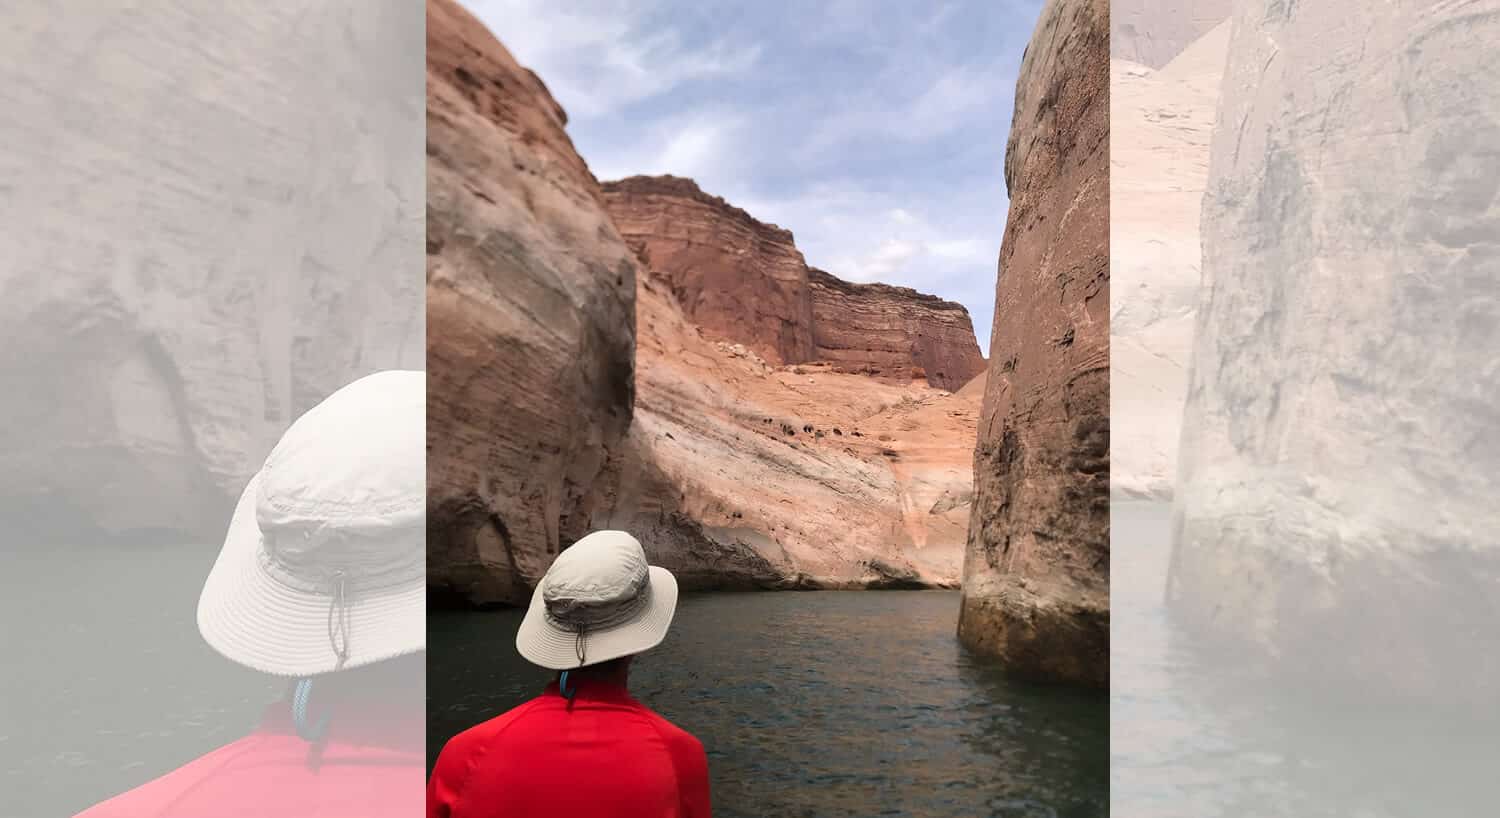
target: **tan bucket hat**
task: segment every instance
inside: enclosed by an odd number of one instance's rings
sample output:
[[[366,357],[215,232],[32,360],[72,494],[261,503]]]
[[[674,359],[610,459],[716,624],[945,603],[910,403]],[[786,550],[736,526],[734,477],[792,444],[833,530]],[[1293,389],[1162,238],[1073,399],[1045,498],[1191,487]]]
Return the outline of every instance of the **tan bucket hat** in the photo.
[[[304,676],[357,667],[425,649],[425,372],[387,371],[366,376],[339,389],[292,424],[242,494],[218,558],[201,593],[196,617],[201,635],[215,650],[235,662],[274,675]]]
[[[648,650],[663,642],[674,616],[678,597],[677,581],[667,569],[649,565],[639,541],[623,531],[596,531],[584,537],[558,555],[534,591],[530,607],[518,631],[516,641],[518,651],[527,660],[548,669],[563,670],[592,665]]]

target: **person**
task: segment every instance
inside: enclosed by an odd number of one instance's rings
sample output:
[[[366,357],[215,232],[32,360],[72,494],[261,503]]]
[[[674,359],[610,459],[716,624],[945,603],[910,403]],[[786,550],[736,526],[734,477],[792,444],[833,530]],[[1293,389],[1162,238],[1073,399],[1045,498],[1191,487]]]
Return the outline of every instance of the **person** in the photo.
[[[649,565],[639,541],[624,531],[596,531],[559,553],[537,586],[516,637],[516,648],[527,661],[559,673],[539,697],[454,736],[442,749],[427,786],[428,818],[519,818],[553,816],[573,818],[705,818],[711,815],[707,760],[699,740],[632,698],[627,689],[632,658],[662,642],[675,614],[678,592],[675,577],[664,568]]]
[[[369,375],[339,389],[292,424],[242,493],[220,553],[201,592],[196,618],[201,636],[221,655],[244,666],[288,679],[287,697],[271,706],[257,730],[163,776],[84,811],[78,818],[297,818],[301,816],[410,817],[421,809],[425,764],[425,372],[389,371]]]

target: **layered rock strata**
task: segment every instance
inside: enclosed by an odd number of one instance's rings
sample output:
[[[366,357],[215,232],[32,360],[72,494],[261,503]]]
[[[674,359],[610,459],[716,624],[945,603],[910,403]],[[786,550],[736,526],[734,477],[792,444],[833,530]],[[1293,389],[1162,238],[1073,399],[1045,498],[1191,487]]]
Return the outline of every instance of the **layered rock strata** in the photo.
[[[1005,163],[1010,208],[1001,252],[989,370],[974,460],[974,501],[965,559],[959,637],[969,648],[999,657],[1014,673],[1099,687],[1107,686],[1109,670],[1109,353],[1109,142],[1108,3],[1104,0],[1048,0],[1022,63]]]
[[[611,460],[612,488],[593,509],[593,526],[624,528],[640,535],[654,560],[674,570],[687,588],[953,587],[957,584],[971,498],[969,465],[980,390],[952,393],[922,383],[900,384],[835,371],[829,365],[773,366],[742,345],[713,340],[685,317],[663,277],[644,277],[638,295],[638,401],[624,457]]]
[[[1276,4],[1275,13],[1247,6],[1235,15],[1203,211],[1204,282],[1185,413],[1168,603],[1179,621],[1245,664],[1307,689],[1352,690],[1482,711],[1500,690],[1500,654],[1475,647],[1493,643],[1500,618],[1500,504],[1500,364],[1494,354],[1500,334],[1500,259],[1493,239],[1500,231],[1500,78],[1489,64],[1500,23],[1493,7],[1468,4],[1404,5],[1374,16],[1314,5]]]
[[[967,311],[962,306],[906,288],[848,282],[807,265],[788,230],[762,222],[720,198],[704,193],[690,178],[637,176],[603,185],[609,209],[624,236],[654,270],[661,273],[688,318],[714,338],[741,343],[774,364],[829,362],[844,370],[900,382],[923,379],[940,388],[954,390],[971,380],[984,366]]]
[[[812,307],[805,260],[794,244],[791,231],[763,223],[720,198],[706,194],[690,179],[669,176],[653,177],[638,176],[604,184],[609,211],[621,233],[655,269],[666,274],[672,293],[688,318],[714,337],[740,342],[773,363],[800,363],[814,358]]]
[[[985,368],[969,315],[964,306],[907,288],[875,283],[863,284],[847,282],[816,268],[808,269],[813,310],[815,359],[852,371],[895,379],[923,378],[938,388],[955,390],[969,382]]]
[[[452,0],[430,0],[427,23],[427,223],[429,586],[435,594],[475,602],[521,603],[559,549],[587,531],[587,515],[579,513],[612,450],[620,446],[632,417],[634,374],[636,261],[605,211],[597,183],[564,132],[565,115],[536,75],[522,68],[487,30]]]
[[[481,26],[449,2],[430,5],[428,32],[429,581],[435,597],[482,603],[521,603],[552,556],[590,528],[623,528],[639,536],[654,563],[673,569],[685,589],[776,588],[956,587],[968,524],[973,446],[981,389],[972,385],[956,393],[930,384],[909,356],[890,377],[856,373],[854,364],[815,363],[812,278],[787,234],[702,193],[688,180],[628,180],[599,189],[563,132],[564,116],[536,77],[518,66]],[[961,309],[901,288],[845,285],[830,277],[818,279],[864,316],[851,334],[937,333],[978,350]],[[744,325],[723,320],[727,306],[763,299],[768,308]],[[941,351],[921,358],[949,377],[963,369]],[[900,301],[932,313],[914,316],[888,305]]]

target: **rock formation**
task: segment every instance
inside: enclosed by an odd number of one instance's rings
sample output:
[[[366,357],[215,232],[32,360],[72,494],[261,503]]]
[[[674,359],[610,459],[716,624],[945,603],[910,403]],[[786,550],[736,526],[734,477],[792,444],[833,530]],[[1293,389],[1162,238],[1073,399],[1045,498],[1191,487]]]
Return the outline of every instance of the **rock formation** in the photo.
[[[970,462],[979,402],[978,389],[952,394],[921,383],[900,384],[834,371],[829,365],[772,366],[743,345],[713,340],[687,319],[664,276],[643,277],[638,294],[637,407],[624,458],[612,459],[613,489],[592,509],[594,527],[621,527],[638,533],[654,561],[673,569],[687,588],[953,587],[957,584],[970,504]]]
[[[1233,0],[1115,0],[1111,4],[1111,56],[1156,69],[1165,66],[1186,48],[1229,17],[1233,7]]]
[[[813,267],[808,271],[813,309],[814,358],[848,370],[898,380],[924,376],[931,385],[949,390],[961,388],[984,370],[984,360],[979,350],[968,311],[961,305],[905,288],[876,283],[860,284],[845,281]]]
[[[689,178],[637,176],[603,185],[610,211],[623,235],[666,280],[688,318],[714,338],[741,343],[774,364],[829,362],[845,370],[901,382],[912,381],[914,370],[938,388],[954,390],[969,382],[984,366],[967,311],[962,306],[905,288],[846,282],[807,265],[788,230],[764,223],[720,198],[706,194]]]
[[[848,284],[809,270],[787,233],[701,192],[690,180],[634,178],[599,188],[563,132],[565,118],[538,78],[526,71],[473,19],[446,0],[428,6],[429,587],[436,595],[469,602],[520,603],[555,553],[590,528],[621,527],[639,536],[653,561],[675,571],[683,588],[957,587],[971,500],[971,462],[981,390],[973,385],[955,393],[927,382],[924,366],[955,380],[964,370],[963,348],[979,354],[963,308],[901,288]],[[841,299],[858,321],[827,336],[883,351],[881,377],[849,371],[871,363],[814,363],[818,287]],[[876,345],[878,335],[898,339],[889,349]]]
[[[1004,167],[1010,206],[1000,260],[989,370],[974,460],[974,500],[965,559],[959,637],[970,648],[999,657],[1016,673],[1094,686],[1107,686],[1109,659],[1109,399],[1108,0],[1048,0],[1022,63]]]
[[[609,211],[622,234],[655,269],[668,274],[672,292],[688,317],[714,337],[741,342],[773,363],[798,363],[813,359],[813,319],[806,264],[789,231],[757,220],[746,212],[700,190],[693,180],[670,176],[654,177],[639,176],[604,184]]]
[[[1110,149],[1111,276],[1117,296],[1112,302],[1110,355],[1111,439],[1111,490],[1115,496],[1170,498],[1177,464],[1181,408],[1186,395],[1187,373],[1200,281],[1199,215],[1207,176],[1209,144],[1229,38],[1226,20],[1158,71],[1120,59],[1111,60]]]
[[[1374,691],[1483,710],[1500,690],[1500,655],[1490,649],[1500,620],[1500,504],[1500,360],[1500,264],[1493,239],[1500,227],[1500,76],[1490,66],[1500,23],[1493,4],[1406,4],[1368,15],[1308,4],[1275,4],[1236,12],[1203,212],[1204,284],[1185,413],[1168,602],[1179,621],[1252,666],[1314,689]]]
[[[483,602],[521,602],[559,548],[587,531],[582,507],[611,450],[619,446],[633,414],[636,261],[604,210],[598,185],[564,132],[565,116],[536,75],[520,67],[487,29],[451,0],[431,0],[427,20],[427,223],[429,586],[436,594]]]
[[[415,157],[421,128],[404,125],[420,106],[418,13],[371,15],[337,3],[293,11],[271,5],[240,8],[241,24],[214,27],[212,49],[191,26],[160,26],[124,11],[90,8],[90,30],[109,33],[109,47],[62,33],[81,30],[49,6],[11,9],[0,47],[9,57],[0,68],[0,137],[6,146],[0,188],[7,224],[0,236],[0,448],[0,516],[34,528],[6,535],[14,541],[188,540],[216,548],[237,497],[288,424],[338,387],[375,370],[424,366],[423,291],[415,278],[423,207]],[[245,61],[221,55],[296,54],[240,72]],[[61,82],[69,88],[64,101],[40,92]],[[287,37],[305,45],[288,51]]]

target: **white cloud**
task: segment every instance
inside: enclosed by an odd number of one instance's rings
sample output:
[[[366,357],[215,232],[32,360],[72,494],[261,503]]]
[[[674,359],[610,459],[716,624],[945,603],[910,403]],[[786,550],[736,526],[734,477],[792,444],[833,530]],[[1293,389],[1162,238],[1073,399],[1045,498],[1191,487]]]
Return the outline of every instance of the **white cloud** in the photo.
[[[781,199],[737,197],[732,192],[714,190],[759,218],[791,227],[809,263],[852,281],[897,283],[928,290],[950,276],[961,276],[974,269],[985,270],[994,265],[1004,215],[1003,208],[996,220],[985,218],[976,223],[950,223],[939,226],[928,214],[932,201],[892,201],[896,194],[823,186],[802,195]]]
[[[670,117],[637,126],[632,138],[619,149],[590,164],[596,176],[604,181],[637,174],[650,175],[671,174],[693,178],[709,191],[721,186],[733,186],[738,178],[741,162],[738,145],[745,118],[734,111],[720,110]]]
[[[861,261],[856,264],[854,274],[858,280],[867,281],[880,280],[904,269],[909,261],[924,250],[923,245],[910,241],[892,238],[887,238],[880,241],[879,245]]]
[[[798,153],[805,162],[832,154],[857,141],[894,141],[912,144],[933,140],[973,125],[973,117],[996,104],[996,78],[1015,75],[1006,65],[1014,59],[1007,59],[977,66],[965,64],[934,68],[941,71],[924,84],[910,86],[913,93],[894,99],[883,81],[881,91],[846,100],[842,106],[819,118]],[[1011,88],[998,89],[1008,98]]]
[[[928,252],[938,258],[951,261],[974,263],[993,260],[998,248],[993,241],[970,238],[964,239],[935,241],[926,245]]]
[[[570,115],[569,134],[599,179],[667,173],[691,177],[705,190],[743,208],[759,219],[791,229],[808,262],[843,278],[908,286],[963,302],[971,309],[981,345],[986,344],[993,304],[994,271],[1006,210],[1001,168],[1016,73],[1040,0],[981,0],[893,8],[877,16],[857,0],[748,4],[734,11],[675,0],[465,0],[523,64],[538,72]]]
[[[726,38],[686,46],[678,32],[670,28],[651,28],[647,21],[653,8],[650,4],[613,2],[558,3],[541,0],[475,0],[468,5],[523,65],[537,72],[572,119],[601,117],[629,104],[656,97],[690,81],[742,73],[756,66],[762,50],[758,44],[739,45]]]

